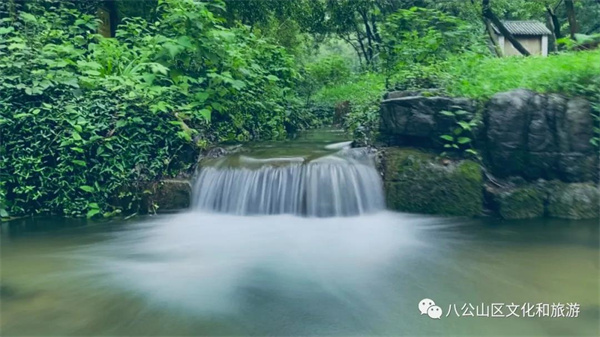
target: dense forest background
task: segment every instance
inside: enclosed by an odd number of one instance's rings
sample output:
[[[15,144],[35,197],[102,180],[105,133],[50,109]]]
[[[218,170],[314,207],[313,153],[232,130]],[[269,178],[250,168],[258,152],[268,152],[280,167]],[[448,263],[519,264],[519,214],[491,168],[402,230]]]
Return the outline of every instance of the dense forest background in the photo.
[[[387,90],[431,90],[448,95],[485,99],[497,92],[517,88],[584,96],[595,102],[600,102],[600,1],[596,0],[297,0],[195,1],[191,0],[97,1],[10,0],[0,3],[0,216],[5,217],[24,214],[47,213],[66,215],[109,216],[135,207],[149,181],[191,172],[199,153],[218,143],[286,138],[300,130],[334,124],[346,128],[360,144],[372,144],[377,138],[379,102]],[[503,57],[491,38],[491,24],[505,19],[542,21],[552,30],[551,57]],[[98,9],[111,13],[112,39],[99,35]]]

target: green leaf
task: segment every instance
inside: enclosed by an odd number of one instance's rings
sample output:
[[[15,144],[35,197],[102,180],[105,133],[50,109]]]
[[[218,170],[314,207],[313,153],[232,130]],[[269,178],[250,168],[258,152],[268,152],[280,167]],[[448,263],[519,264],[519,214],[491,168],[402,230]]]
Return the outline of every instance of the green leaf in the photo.
[[[464,144],[468,143],[472,141],[470,138],[466,137],[459,137],[457,141],[460,144]]]
[[[199,92],[194,95],[194,99],[199,103],[201,103],[205,102],[208,97],[209,97],[209,93],[205,92]]]
[[[238,80],[234,80],[231,82],[233,87],[238,90],[240,90],[246,87],[246,83],[244,81]]]
[[[208,123],[211,119],[211,111],[208,109],[202,109],[198,112]]]
[[[72,134],[72,138],[77,141],[83,140],[82,139],[80,135],[77,131],[73,131]]]
[[[91,186],[83,185],[79,187],[81,188],[80,189],[84,190],[83,191],[91,193],[94,192],[94,188]]]
[[[26,117],[33,115],[29,113],[22,113],[14,115],[14,118],[17,119],[23,118]]]
[[[469,123],[462,121],[458,121],[460,122],[457,122],[463,129],[469,131],[467,130],[471,130],[471,125]]]
[[[3,35],[11,32],[15,30],[14,29],[11,25],[10,27],[0,27],[0,35]]]
[[[454,141],[454,137],[453,137],[449,135],[442,135],[439,137],[447,141],[451,141],[450,142]]]
[[[455,117],[455,114],[453,112],[449,111],[442,110],[444,111],[440,111],[440,114],[451,117]]]
[[[84,167],[86,166],[86,162],[81,160],[72,160],[73,163],[80,166],[84,166]]]
[[[276,76],[272,75],[268,75],[267,78],[268,80],[273,81],[277,81],[280,79]]]
[[[26,22],[30,22],[34,23],[37,22],[37,21],[34,15],[31,14],[26,12],[20,12],[19,14],[20,18],[24,20]]]
[[[88,211],[86,216],[88,217],[86,218],[91,218],[99,213],[100,213],[100,209],[96,208],[93,208]]]

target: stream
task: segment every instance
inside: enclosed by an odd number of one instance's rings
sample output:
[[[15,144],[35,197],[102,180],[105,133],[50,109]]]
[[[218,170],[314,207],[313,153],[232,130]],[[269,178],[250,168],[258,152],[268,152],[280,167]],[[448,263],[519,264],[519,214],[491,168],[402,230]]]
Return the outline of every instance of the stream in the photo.
[[[0,239],[0,331],[3,336],[263,336],[337,335],[342,336],[600,336],[599,315],[600,234],[597,221],[538,220],[507,221],[491,218],[470,219],[398,213],[385,210],[381,184],[367,154],[349,150],[343,134],[332,131],[310,132],[293,141],[254,144],[234,155],[209,160],[195,183],[193,209],[181,213],[120,219],[96,220],[38,217],[3,223]],[[419,312],[421,299],[431,299],[443,311],[439,320]],[[468,315],[470,305],[483,307],[502,304],[502,317],[486,317],[475,309]],[[548,315],[523,315],[522,307],[548,304]],[[566,317],[552,317],[552,304],[564,304]],[[567,310],[568,304],[576,304],[577,312]]]

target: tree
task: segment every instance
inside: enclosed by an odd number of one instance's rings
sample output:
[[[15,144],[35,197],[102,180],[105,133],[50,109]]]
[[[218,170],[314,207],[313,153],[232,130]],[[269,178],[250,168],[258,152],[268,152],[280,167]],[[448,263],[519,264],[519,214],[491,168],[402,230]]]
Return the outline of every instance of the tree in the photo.
[[[482,5],[482,12],[483,16],[491,21],[498,29],[503,36],[512,43],[515,48],[524,56],[530,56],[529,51],[525,48],[522,45],[506,28],[493,12],[490,5],[490,0],[483,0]]]
[[[562,2],[564,0],[560,0],[554,7],[549,6],[551,5],[546,5],[546,10],[550,18],[551,25],[552,31],[556,40],[561,38],[562,36],[560,28],[560,23],[556,14],[556,11],[558,7]]]
[[[575,40],[575,35],[578,31],[578,27],[576,18],[574,5],[573,0],[564,0],[564,2],[567,14],[567,18],[569,23],[570,33],[571,38]]]

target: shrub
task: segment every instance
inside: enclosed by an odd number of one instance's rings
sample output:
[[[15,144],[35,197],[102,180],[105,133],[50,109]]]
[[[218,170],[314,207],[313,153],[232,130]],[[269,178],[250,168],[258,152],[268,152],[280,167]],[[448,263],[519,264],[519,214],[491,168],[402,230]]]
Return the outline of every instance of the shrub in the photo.
[[[198,151],[213,142],[285,137],[288,128],[296,128],[297,118],[287,108],[294,103],[291,88],[297,77],[292,60],[283,49],[255,36],[244,27],[224,28],[210,9],[222,5],[217,2],[205,3],[188,0],[165,0],[159,2],[156,22],[148,22],[140,18],[126,19],[114,39],[105,39],[98,35],[95,16],[80,13],[65,2],[30,1],[16,19],[11,16],[0,17],[0,123],[2,139],[0,143],[0,216],[46,212],[69,215],[111,214],[124,208],[115,202],[115,195],[134,201],[143,191],[144,182],[184,172],[193,166]]]

